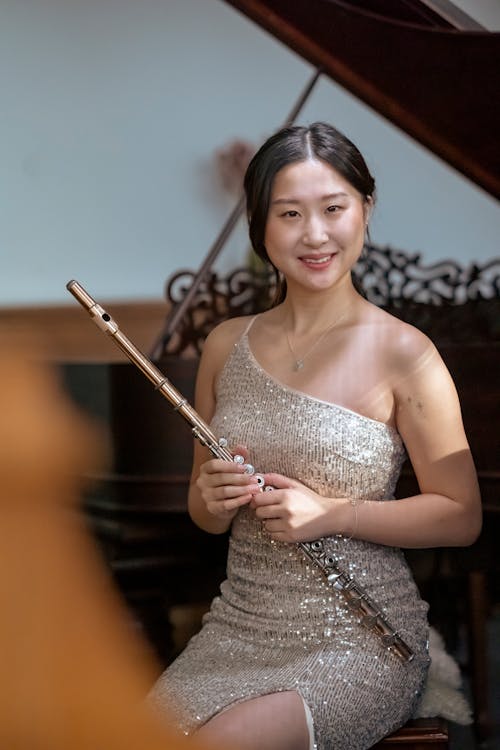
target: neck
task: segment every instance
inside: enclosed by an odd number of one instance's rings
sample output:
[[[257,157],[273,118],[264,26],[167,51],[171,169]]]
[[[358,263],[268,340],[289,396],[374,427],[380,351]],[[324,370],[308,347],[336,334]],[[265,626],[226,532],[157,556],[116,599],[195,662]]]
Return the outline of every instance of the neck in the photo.
[[[361,298],[352,285],[350,288],[337,289],[334,293],[331,289],[326,293],[316,292],[310,294],[288,290],[286,298],[280,306],[282,314],[282,323],[288,331],[298,337],[305,334],[314,335],[315,332],[319,333],[325,329],[341,316],[345,316],[342,322],[348,319],[350,313]]]

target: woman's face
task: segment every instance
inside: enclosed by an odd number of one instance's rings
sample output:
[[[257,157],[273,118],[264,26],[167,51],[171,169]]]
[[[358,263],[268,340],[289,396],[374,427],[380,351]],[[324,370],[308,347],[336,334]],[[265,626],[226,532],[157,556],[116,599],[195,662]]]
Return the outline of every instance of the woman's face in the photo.
[[[272,189],[265,233],[265,245],[270,261],[286,276],[288,288],[299,287],[311,290],[324,290],[337,285],[348,277],[363,248],[366,224],[371,206],[335,169],[325,162],[313,158],[288,165],[277,173]]]

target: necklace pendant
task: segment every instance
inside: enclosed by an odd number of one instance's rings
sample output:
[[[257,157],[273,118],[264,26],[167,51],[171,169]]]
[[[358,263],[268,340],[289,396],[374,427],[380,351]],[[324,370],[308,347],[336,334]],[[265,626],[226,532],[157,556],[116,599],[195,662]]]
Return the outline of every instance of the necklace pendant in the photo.
[[[294,370],[297,371],[303,368],[304,364],[302,359],[298,359],[297,361],[296,359],[294,366]]]

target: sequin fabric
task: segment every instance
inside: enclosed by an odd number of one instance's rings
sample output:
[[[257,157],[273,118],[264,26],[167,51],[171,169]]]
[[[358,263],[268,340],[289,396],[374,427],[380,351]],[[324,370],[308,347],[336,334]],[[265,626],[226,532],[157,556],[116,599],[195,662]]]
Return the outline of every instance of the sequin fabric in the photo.
[[[352,575],[381,608],[385,616],[415,652],[412,663],[404,663],[386,649],[372,632],[365,630],[343,599],[297,545],[272,541],[250,508],[241,509],[232,524],[226,579],[204,618],[202,629],[160,678],[151,695],[157,710],[169,709],[186,735],[220,711],[237,702],[277,691],[294,690],[300,693],[312,712],[316,750],[363,750],[411,718],[423,687],[428,667],[427,604],[421,600],[401,550],[336,535],[324,541],[340,566]],[[229,356],[217,382],[217,409],[212,425],[216,434],[228,438],[229,445],[246,444],[251,452],[251,460],[260,472],[273,471],[298,479],[323,496],[375,501],[392,499],[405,451],[400,437],[393,428],[339,406],[319,400],[278,383],[257,364],[245,333]]]

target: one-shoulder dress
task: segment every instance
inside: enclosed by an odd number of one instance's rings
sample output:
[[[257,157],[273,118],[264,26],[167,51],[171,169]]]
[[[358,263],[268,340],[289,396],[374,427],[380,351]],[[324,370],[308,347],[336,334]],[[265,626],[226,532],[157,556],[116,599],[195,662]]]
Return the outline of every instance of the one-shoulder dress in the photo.
[[[222,710],[238,702],[273,692],[295,690],[301,695],[313,718],[315,747],[319,750],[364,750],[411,718],[419,701],[429,666],[427,604],[421,599],[401,550],[338,535],[323,539],[328,552],[364,588],[416,654],[411,662],[403,662],[383,645],[379,638],[360,624],[358,616],[296,544],[278,542],[270,538],[249,507],[241,507],[231,526],[226,578],[204,619],[201,629],[155,684],[151,697],[156,710],[168,709],[182,731],[188,734]],[[216,388],[217,405],[212,427],[216,435],[226,437],[230,445],[246,444],[252,461],[259,472],[276,472],[297,479],[325,497],[347,497],[361,501],[391,500],[406,451],[396,429],[340,406],[314,398],[278,382],[262,369],[252,354],[246,331],[234,346],[220,374]]]

